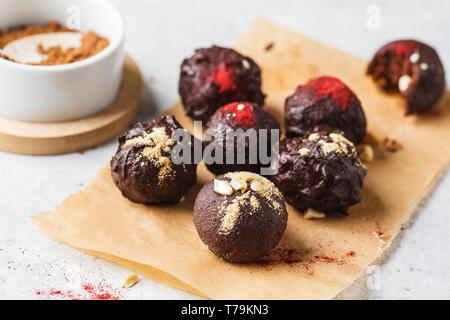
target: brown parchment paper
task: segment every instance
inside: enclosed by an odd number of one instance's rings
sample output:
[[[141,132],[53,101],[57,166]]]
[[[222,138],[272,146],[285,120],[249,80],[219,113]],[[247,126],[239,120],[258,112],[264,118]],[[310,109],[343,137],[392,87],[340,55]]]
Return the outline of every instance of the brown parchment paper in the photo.
[[[266,105],[282,123],[284,99],[298,85],[318,76],[327,74],[339,77],[357,93],[367,114],[369,131],[381,140],[385,137],[397,140],[405,147],[396,153],[388,153],[379,148],[375,149],[376,160],[369,164],[361,203],[351,208],[349,216],[332,215],[323,220],[304,220],[300,213],[290,207],[287,230],[278,247],[256,264],[237,265],[224,262],[209,252],[198,237],[192,219],[193,202],[200,186],[214,177],[200,164],[198,182],[180,204],[169,206],[148,206],[132,203],[122,196],[112,182],[108,164],[103,167],[84,190],[71,196],[55,209],[35,216],[32,221],[44,235],[97,256],[114,261],[147,276],[170,285],[208,298],[223,299],[330,299],[346,287],[372,262],[385,250],[422,197],[445,167],[450,157],[450,95],[448,91],[434,111],[420,117],[405,117],[400,98],[381,93],[364,74],[366,62],[261,20],[257,20],[248,32],[239,39],[236,48],[243,53],[252,56],[263,69],[264,90],[268,95]],[[192,121],[185,116],[181,105],[177,103],[169,112],[175,115],[185,127],[192,132]]]

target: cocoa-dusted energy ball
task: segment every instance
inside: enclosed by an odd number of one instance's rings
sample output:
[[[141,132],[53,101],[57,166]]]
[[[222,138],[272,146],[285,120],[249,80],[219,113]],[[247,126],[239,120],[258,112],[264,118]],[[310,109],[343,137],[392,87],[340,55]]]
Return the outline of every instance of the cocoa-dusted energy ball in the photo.
[[[363,181],[366,174],[366,169],[360,161],[353,143],[344,137],[342,133],[324,130],[302,137],[286,138],[280,142],[279,155],[279,166],[276,174],[272,176],[272,180],[282,193],[287,203],[302,211],[310,208],[323,213],[331,213],[335,212],[346,213],[348,207],[361,201]]]
[[[363,139],[366,133],[366,117],[359,100],[352,90],[345,85],[342,81],[333,77],[325,76],[311,81],[304,85],[298,87],[294,93],[286,99],[285,108],[286,134],[289,137],[309,135],[313,130],[316,125],[327,126],[343,131],[346,137],[355,144],[359,144]]]
[[[428,110],[434,106],[440,98],[445,90],[445,76],[443,66],[438,55],[435,50],[426,44],[413,40],[399,40],[387,44],[378,50],[368,65],[367,72],[382,89],[388,92],[394,92],[399,93],[406,100],[406,115],[424,112]]]
[[[196,199],[194,207],[194,224],[202,241],[208,246],[211,251],[221,258],[229,262],[240,263],[255,261],[266,254],[278,244],[286,228],[288,217],[283,197],[274,184],[267,179],[251,172],[232,172],[217,177],[205,185],[200,191]]]
[[[188,115],[194,119],[206,121],[219,107],[234,101],[247,101],[256,103],[262,105],[264,101],[264,95],[261,91],[261,73],[259,68],[255,62],[249,57],[245,57],[232,49],[215,46],[208,48],[198,49],[192,57],[185,59],[182,63],[179,84],[179,91],[185,109]]]
[[[270,167],[270,160],[264,164],[261,160],[267,160],[271,154],[272,146],[279,142],[280,130],[280,126],[274,117],[269,113],[267,109],[261,107],[254,103],[244,102],[233,102],[218,109],[211,118],[207,125],[207,130],[204,135],[205,157],[205,162],[208,169],[215,174],[218,175],[234,171],[248,171],[259,173],[262,167]],[[267,159],[261,159],[260,155],[260,142],[262,146],[265,138],[265,152],[261,149],[262,154],[267,155]],[[214,151],[219,149],[222,150],[220,155]],[[210,163],[209,156],[214,163]],[[232,160],[227,162],[227,157]]]
[[[148,204],[157,203],[176,203],[186,194],[188,190],[196,181],[196,166],[194,162],[175,164],[172,160],[171,154],[174,147],[183,141],[174,141],[171,137],[173,132],[178,129],[184,130],[173,116],[164,116],[153,120],[147,124],[137,123],[131,130],[119,137],[119,147],[111,162],[111,172],[113,180],[124,196],[135,202]],[[188,135],[192,138],[190,146],[194,145],[192,136]],[[182,156],[182,150],[179,155]]]

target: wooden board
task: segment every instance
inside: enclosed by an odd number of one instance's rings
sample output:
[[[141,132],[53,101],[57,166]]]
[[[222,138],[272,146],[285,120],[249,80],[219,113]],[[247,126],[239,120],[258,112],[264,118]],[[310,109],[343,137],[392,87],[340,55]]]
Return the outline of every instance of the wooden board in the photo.
[[[124,64],[122,85],[114,101],[103,110],[89,117],[78,120],[54,123],[39,123],[23,122],[0,117],[0,150],[15,153],[31,155],[47,155],[69,153],[95,147],[121,133],[137,116],[142,98],[143,86],[142,78],[139,68],[130,57],[126,56]]]

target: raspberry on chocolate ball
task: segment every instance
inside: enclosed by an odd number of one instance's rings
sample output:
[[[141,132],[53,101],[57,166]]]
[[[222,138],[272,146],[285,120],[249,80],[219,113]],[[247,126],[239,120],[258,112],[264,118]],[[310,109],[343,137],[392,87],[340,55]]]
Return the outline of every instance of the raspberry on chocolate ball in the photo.
[[[251,58],[243,56],[232,49],[215,46],[208,48],[204,48],[196,50],[194,55],[182,62],[179,84],[179,92],[185,109],[188,115],[194,119],[206,121],[219,107],[234,101],[247,101],[256,103],[262,105],[264,101],[264,95],[261,91],[261,72],[259,67]]]
[[[300,210],[313,209],[322,213],[346,213],[348,207],[361,201],[363,181],[366,174],[366,169],[359,159],[354,144],[343,136],[343,134],[335,131],[322,130],[303,137],[286,138],[280,142],[279,153],[279,167],[271,178],[282,193],[287,203]]]
[[[435,50],[426,44],[413,40],[399,40],[387,44],[378,50],[367,67],[367,73],[384,91],[398,93],[406,100],[406,115],[425,112],[434,106],[440,98],[445,90],[445,76],[443,66],[438,55]]]
[[[280,126],[274,117],[265,109],[254,103],[244,102],[233,102],[218,109],[211,118],[207,124],[207,129],[204,136],[205,164],[210,171],[217,175],[235,171],[248,171],[257,173],[261,173],[261,168],[265,167],[269,168],[272,150],[272,146],[279,142],[280,133]],[[265,159],[260,157],[265,156]]]
[[[283,197],[280,192],[271,181],[254,173],[246,172],[232,172],[217,177],[203,186],[196,198],[194,208],[194,223],[200,238],[214,254],[227,261],[235,263],[241,263],[254,261],[265,255],[278,244],[286,228],[288,216]]]
[[[137,123],[131,130],[119,137],[119,147],[111,162],[111,172],[113,180],[124,196],[134,202],[147,204],[158,203],[176,203],[186,194],[188,190],[196,181],[196,166],[195,162],[174,164],[171,154],[173,149],[183,141],[174,141],[171,137],[173,132],[179,129],[184,130],[173,116],[164,116],[145,124]]]
[[[345,85],[342,81],[333,77],[325,76],[311,81],[304,85],[299,86],[293,94],[286,99],[285,108],[286,136],[290,137],[299,136],[304,136],[310,134],[316,126],[328,126],[343,131],[346,137],[355,144],[359,144],[365,136],[366,132],[366,117],[359,100],[352,90]]]

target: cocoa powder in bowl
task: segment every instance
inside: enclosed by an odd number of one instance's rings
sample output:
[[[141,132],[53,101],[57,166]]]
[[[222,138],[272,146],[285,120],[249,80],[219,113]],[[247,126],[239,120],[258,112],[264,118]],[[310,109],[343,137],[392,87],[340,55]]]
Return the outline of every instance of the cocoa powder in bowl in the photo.
[[[79,61],[84,60],[97,54],[109,46],[109,39],[100,36],[92,31],[90,31],[82,35],[80,46],[65,48],[59,45],[57,46],[45,47],[41,44],[37,44],[36,51],[45,57],[38,63],[17,61],[13,58],[6,55],[4,53],[0,55],[3,58],[15,62],[36,65],[56,65],[67,64]],[[7,30],[0,30],[0,49],[4,49],[9,44],[16,40],[30,36],[53,33],[64,32],[77,32],[64,26],[63,26],[56,21],[52,21],[45,25],[32,25],[9,29]]]

